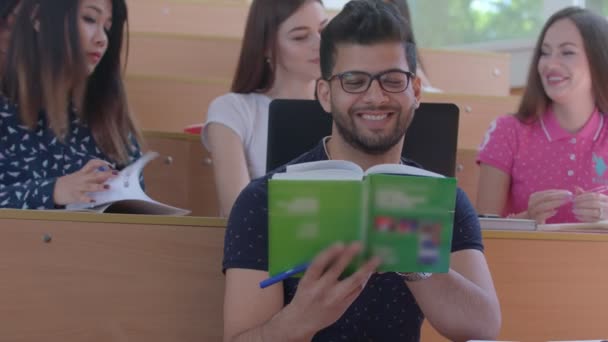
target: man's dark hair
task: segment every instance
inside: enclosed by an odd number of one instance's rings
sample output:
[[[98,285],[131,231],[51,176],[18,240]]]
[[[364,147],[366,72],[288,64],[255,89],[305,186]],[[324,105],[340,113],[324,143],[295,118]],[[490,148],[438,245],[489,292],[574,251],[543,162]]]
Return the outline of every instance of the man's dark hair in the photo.
[[[324,79],[329,79],[332,75],[332,71],[335,64],[336,49],[339,44],[352,44],[369,45],[386,42],[401,42],[404,47],[408,65],[411,72],[416,72],[416,57],[415,46],[413,42],[411,30],[395,7],[378,0],[352,0],[346,4],[341,12],[331,20],[321,33],[320,56],[321,73]]]

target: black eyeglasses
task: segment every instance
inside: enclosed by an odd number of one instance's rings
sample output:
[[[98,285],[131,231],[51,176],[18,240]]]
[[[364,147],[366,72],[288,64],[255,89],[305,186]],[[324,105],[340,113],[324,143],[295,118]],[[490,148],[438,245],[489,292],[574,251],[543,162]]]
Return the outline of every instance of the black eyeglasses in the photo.
[[[408,87],[411,79],[415,77],[415,74],[411,72],[398,69],[390,69],[373,75],[363,71],[348,71],[331,76],[327,81],[329,82],[335,78],[339,78],[341,86],[345,92],[355,94],[363,93],[367,91],[374,80],[378,80],[379,85],[384,91],[392,93],[399,93],[405,91]]]

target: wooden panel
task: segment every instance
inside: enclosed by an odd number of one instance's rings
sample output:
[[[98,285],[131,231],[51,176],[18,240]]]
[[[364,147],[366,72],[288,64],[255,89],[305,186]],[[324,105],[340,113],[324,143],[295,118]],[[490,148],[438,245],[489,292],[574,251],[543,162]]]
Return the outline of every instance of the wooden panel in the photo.
[[[0,308],[1,340],[21,342],[48,341],[79,341],[104,342],[143,341],[150,342],[183,341],[221,341],[224,277],[221,272],[221,265],[224,228],[153,226],[137,224],[123,224],[0,219],[0,230],[4,237],[0,243],[0,267],[3,275],[0,281],[0,292],[4,294]],[[53,237],[50,243],[45,243],[42,238],[46,233]]]
[[[425,67],[425,71],[434,86],[439,88],[446,92],[453,93],[501,96],[509,96],[510,86],[510,55],[496,53],[467,51],[454,51],[427,49],[422,49],[420,53]]]
[[[219,213],[219,207],[216,194],[215,181],[210,155],[203,146],[199,138],[183,134],[176,134],[170,135],[154,132],[147,132],[145,136],[149,149],[159,152],[162,156],[151,162],[144,170],[146,185],[146,192],[153,198],[159,201],[191,210],[194,216],[216,217]]]
[[[151,341],[221,341],[224,278],[220,271],[224,229],[199,223],[195,218],[175,218],[176,222],[182,220],[184,225],[143,224],[139,221],[149,221],[149,217],[133,215],[51,213],[13,210],[0,212],[0,230],[4,237],[0,242],[1,293],[5,294],[0,308],[1,340],[22,342],[39,341]],[[485,252],[501,303],[503,322],[499,340],[524,341],[570,340],[605,338],[608,333],[605,323],[605,309],[608,305],[605,289],[608,277],[605,267],[608,262],[608,235],[557,233],[484,232]],[[425,323],[422,341],[445,341]],[[42,240],[46,233],[52,238],[49,244]],[[115,223],[119,217],[129,223]]]
[[[507,341],[591,340],[608,337],[605,310],[608,305],[608,297],[605,292],[608,276],[604,266],[608,263],[608,241],[571,241],[567,235],[563,235],[564,240],[537,239],[533,240],[514,238],[499,239],[486,237],[484,241],[486,249],[485,254],[489,264],[501,305],[502,319],[502,328],[498,340]],[[421,341],[446,341],[425,322]]]
[[[231,81],[237,65],[241,41],[240,39],[203,39],[199,37],[135,33],[131,35],[127,71],[132,74],[151,75],[162,75],[172,77],[207,79],[222,79],[226,82]]]
[[[518,96],[523,96],[523,95],[525,91],[525,87],[514,87],[516,88],[511,88],[510,92],[512,96],[513,95]]]
[[[204,122],[209,103],[216,97],[229,91],[229,83],[215,82],[189,81],[184,79],[144,77],[139,75],[129,75],[126,82],[130,103],[142,128],[149,130],[176,132],[182,132],[184,127],[191,124]],[[511,113],[516,109],[519,102],[519,97],[513,96],[482,96],[444,93],[440,94],[424,93],[423,102],[455,103],[460,109],[459,132],[459,148],[476,148],[481,142],[484,134],[492,120],[501,115]]]
[[[458,186],[464,190],[474,207],[476,204],[476,199],[478,187],[479,173],[479,167],[476,163],[477,149],[457,149],[456,166],[456,177],[458,181]]]
[[[189,178],[191,186],[189,190],[189,200],[193,207],[199,209],[206,216],[219,216],[220,211],[215,180],[211,154],[206,150],[198,138],[195,142],[191,143],[190,156]]]
[[[129,57],[129,72],[147,75],[161,75],[173,77],[185,77],[196,79],[220,78],[227,81],[232,79],[238,58],[241,43],[240,39],[232,39],[228,37],[198,36],[179,36],[163,34],[133,33],[131,38],[133,50]],[[510,95],[510,58],[508,54],[489,53],[474,51],[460,51],[425,49],[419,49],[424,62],[425,70],[434,86],[448,93],[505,96]]]
[[[242,0],[202,1],[178,1],[156,0],[128,0],[129,12],[129,27],[131,31],[136,31],[189,34],[203,34],[220,36],[241,37],[243,33],[249,7],[246,1]]]
[[[486,253],[502,308],[503,322],[500,339],[505,340],[537,341],[560,340],[578,340],[606,338],[608,334],[605,311],[608,306],[608,298],[605,294],[608,274],[605,269],[608,262],[608,245],[606,241],[600,242],[529,240],[505,240],[485,239]]]
[[[182,132],[184,127],[192,124],[204,122],[209,103],[216,97],[227,92],[229,88],[228,84],[208,83],[194,83],[177,80],[129,76],[126,81],[126,86],[131,107],[141,127],[147,130],[174,132]]]
[[[225,83],[209,82],[190,82],[186,80],[141,77],[136,75],[130,75],[126,82],[130,103],[142,128],[150,130],[159,130],[173,132],[181,132],[186,125],[204,122],[209,103],[216,97],[229,91],[229,85]],[[423,94],[423,102],[433,102],[454,103],[459,107],[460,111],[458,148],[476,148],[481,142],[486,131],[493,120],[499,116],[514,112],[519,102],[519,97],[511,96],[502,97],[488,96],[476,96],[445,93],[441,94]]]
[[[144,176],[146,187],[146,193],[151,197],[161,202],[194,211],[194,208],[188,199],[189,183],[189,153],[190,145],[188,141],[177,139],[165,139],[146,136],[146,143],[149,150],[155,151],[160,153],[160,157],[150,162],[144,169]],[[204,216],[193,212],[192,215],[199,216]]]
[[[475,149],[481,144],[485,133],[493,120],[500,116],[513,113],[517,110],[520,100],[518,96],[484,96],[443,93],[441,94],[423,94],[423,102],[455,103],[460,109],[459,124],[458,148]]]

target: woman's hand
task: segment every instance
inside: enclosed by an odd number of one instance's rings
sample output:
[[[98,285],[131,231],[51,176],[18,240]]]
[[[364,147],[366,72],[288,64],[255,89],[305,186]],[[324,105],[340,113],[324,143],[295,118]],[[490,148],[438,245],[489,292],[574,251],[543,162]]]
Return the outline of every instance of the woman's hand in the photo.
[[[75,203],[94,203],[94,200],[89,197],[87,193],[109,190],[109,185],[103,184],[110,178],[118,174],[118,172],[112,169],[109,163],[105,161],[97,159],[93,159],[88,162],[79,171],[58,178],[56,182],[53,197],[55,205],[65,205]]]
[[[582,222],[594,222],[606,219],[606,215],[608,210],[608,196],[601,193],[592,191],[586,192],[577,186],[575,197],[573,203],[573,213],[578,220]]]
[[[557,208],[566,203],[572,198],[572,192],[565,190],[550,189],[552,190],[546,190],[533,193],[530,197],[528,203],[527,217],[534,220],[540,224],[544,224],[547,219],[553,216],[557,213]]]

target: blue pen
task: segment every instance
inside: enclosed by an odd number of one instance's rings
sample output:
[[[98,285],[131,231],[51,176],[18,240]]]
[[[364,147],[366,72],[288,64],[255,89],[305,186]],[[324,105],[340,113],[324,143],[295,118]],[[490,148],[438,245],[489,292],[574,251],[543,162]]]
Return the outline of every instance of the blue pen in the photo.
[[[274,276],[264,280],[259,284],[261,288],[265,288],[279,282],[284,280],[292,276],[305,271],[308,267],[311,264],[307,262],[296,266],[293,268],[278,274]]]

